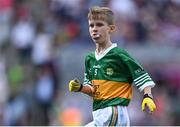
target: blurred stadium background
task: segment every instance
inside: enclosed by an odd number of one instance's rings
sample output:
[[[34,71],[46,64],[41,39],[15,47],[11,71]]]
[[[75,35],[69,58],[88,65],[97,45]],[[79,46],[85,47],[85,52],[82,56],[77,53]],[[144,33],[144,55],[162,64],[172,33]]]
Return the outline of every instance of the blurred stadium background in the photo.
[[[153,90],[153,94],[157,105],[157,110],[153,115],[149,115],[141,111],[142,94],[134,87],[133,99],[128,108],[130,116],[131,125],[156,125],[160,126],[171,125],[180,125],[180,56],[180,0],[0,0],[0,125],[43,125],[60,125],[64,126],[69,125],[84,125],[92,120],[91,110],[92,110],[91,98],[82,94],[68,92],[68,81],[76,77],[83,81],[84,63],[84,58],[87,53],[95,48],[88,32],[87,16],[88,8],[94,5],[105,6],[112,8],[116,15],[117,30],[113,35],[112,40],[125,49],[141,63],[150,74],[157,85]]]

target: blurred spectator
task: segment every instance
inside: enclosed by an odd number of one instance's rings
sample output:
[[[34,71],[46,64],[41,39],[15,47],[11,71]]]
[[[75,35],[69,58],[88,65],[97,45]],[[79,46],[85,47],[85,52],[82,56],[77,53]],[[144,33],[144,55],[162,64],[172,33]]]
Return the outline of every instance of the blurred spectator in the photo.
[[[131,0],[120,0],[122,1],[116,0],[111,0],[109,4],[109,7],[112,8],[113,12],[115,12],[116,17],[117,16],[116,18],[120,19],[123,18],[121,19],[126,19],[131,20],[131,21],[136,19],[137,17],[137,8],[135,2]]]
[[[4,111],[4,121],[6,126],[14,126],[21,125],[25,125],[29,122],[26,120],[28,120],[27,116],[28,112],[27,105],[28,103],[26,99],[23,95],[24,94],[20,94],[20,95],[16,97],[17,96],[15,96],[11,98],[10,99],[6,105],[6,107]]]
[[[3,57],[0,53],[0,94],[1,92],[0,101],[0,125],[5,125],[4,118],[4,111],[6,107],[6,103],[8,99],[8,97],[10,93],[8,85],[8,81],[6,73],[6,68],[4,56]]]
[[[57,76],[53,69],[54,69],[52,65],[50,64],[46,64],[41,66],[37,72],[37,79],[35,85],[35,98],[37,102],[37,103],[40,107],[40,114],[37,116],[43,116],[40,122],[40,125],[49,125],[50,121],[49,114],[50,114],[50,110],[52,106],[53,100],[54,102],[57,94],[58,86]]]
[[[41,24],[39,24],[37,28],[37,31],[36,36],[32,44],[32,60],[33,64],[38,65],[44,64],[45,63],[51,61],[52,57],[53,57],[52,54],[52,36],[51,38],[50,34],[46,33],[44,30],[44,26]]]
[[[20,59],[20,63],[24,63],[28,61],[29,61],[31,52],[32,42],[34,38],[35,35],[34,26],[29,20],[26,16],[24,17],[25,16],[21,17],[20,17],[14,25],[14,27],[12,29],[11,41],[14,46],[16,49],[18,53]]]
[[[0,47],[6,42],[8,41],[9,37],[10,29],[11,31],[10,25],[12,21],[11,21],[13,16],[13,12],[14,0],[0,0],[0,34],[1,32],[0,37]]]

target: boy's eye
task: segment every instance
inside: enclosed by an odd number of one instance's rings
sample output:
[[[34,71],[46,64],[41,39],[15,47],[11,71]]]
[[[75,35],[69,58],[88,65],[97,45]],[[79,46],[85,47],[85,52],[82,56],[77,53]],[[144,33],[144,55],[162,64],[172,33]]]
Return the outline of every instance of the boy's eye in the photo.
[[[102,23],[97,23],[97,27],[98,25],[99,27],[105,25]]]
[[[94,27],[94,24],[91,24],[88,26],[93,27]]]
[[[100,27],[105,25],[102,23],[96,23],[94,24],[89,24],[89,27],[93,28],[95,26]]]

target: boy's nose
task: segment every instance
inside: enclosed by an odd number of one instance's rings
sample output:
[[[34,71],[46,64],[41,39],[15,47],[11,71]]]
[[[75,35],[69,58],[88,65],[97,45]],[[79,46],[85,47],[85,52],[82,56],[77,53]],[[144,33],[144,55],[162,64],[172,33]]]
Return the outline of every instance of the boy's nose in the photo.
[[[97,32],[97,28],[95,26],[93,29],[93,32]]]

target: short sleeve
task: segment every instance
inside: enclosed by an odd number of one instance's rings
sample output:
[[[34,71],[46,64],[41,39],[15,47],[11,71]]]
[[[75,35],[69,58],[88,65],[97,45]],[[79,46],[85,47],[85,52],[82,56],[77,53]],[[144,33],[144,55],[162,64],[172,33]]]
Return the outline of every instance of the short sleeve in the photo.
[[[91,81],[90,76],[90,72],[91,70],[90,69],[88,56],[86,56],[85,61],[85,66],[84,79],[83,85],[91,85],[92,84]]]
[[[136,87],[141,91],[146,87],[148,86],[153,87],[155,86],[155,84],[151,78],[150,76],[138,62],[129,55],[130,54],[124,53],[126,54],[121,54],[121,56],[123,60],[123,61],[127,67],[130,73],[130,77],[131,76]]]

